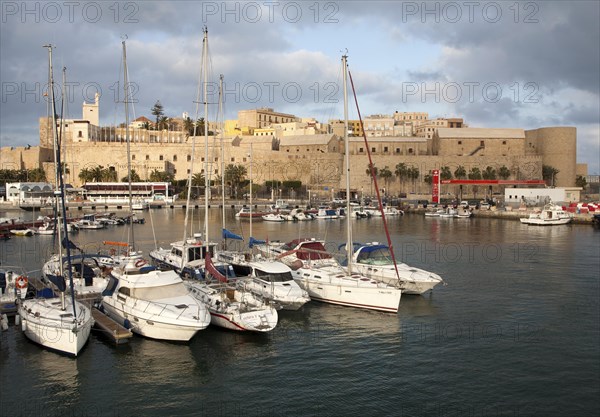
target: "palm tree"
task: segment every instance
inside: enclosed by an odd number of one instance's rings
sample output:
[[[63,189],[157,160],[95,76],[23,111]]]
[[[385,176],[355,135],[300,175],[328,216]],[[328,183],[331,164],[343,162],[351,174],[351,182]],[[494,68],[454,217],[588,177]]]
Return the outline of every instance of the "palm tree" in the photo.
[[[468,177],[469,179],[474,180],[478,180],[482,179],[482,175],[480,169],[477,167],[473,167],[469,172]],[[478,188],[477,185],[473,185],[473,193],[475,199],[476,197]]]
[[[401,190],[403,189],[403,184],[404,180],[407,176],[408,172],[408,168],[405,163],[399,163],[395,166],[395,170],[394,173],[398,178],[400,180]]]
[[[454,172],[454,177],[458,179],[466,179],[467,177],[467,173],[465,168],[461,165],[460,164]]]
[[[241,165],[228,164],[225,170],[224,177],[227,184],[231,186],[232,194],[232,198],[234,195],[237,199],[237,194],[238,188],[245,180],[247,174],[247,170],[245,166]]]
[[[91,169],[91,181],[96,182],[100,182],[102,181],[104,168],[101,164]]]
[[[418,168],[413,166],[414,167],[410,167],[407,171],[407,177],[412,180],[413,184],[413,192],[416,192],[415,188],[416,186],[416,180],[419,177],[420,173]]]
[[[115,167],[109,167],[102,170],[101,179],[101,181],[108,182],[116,182],[117,180],[117,173],[114,168]]]
[[[511,174],[510,170],[504,165],[498,169],[498,176],[503,180],[505,180],[509,178]]]
[[[493,167],[489,166],[487,166],[485,170],[482,173],[482,175],[483,179],[490,180],[495,180],[496,178],[496,171]]]
[[[370,178],[371,183],[370,194],[371,196],[373,193],[373,183],[374,179],[371,172],[371,164],[368,164],[365,172]],[[378,174],[378,168],[373,163],[373,175],[377,176]]]
[[[152,182],[173,182],[174,178],[174,174],[170,172],[164,171],[153,170],[148,179]]]
[[[431,185],[433,180],[433,176],[431,170],[430,172],[424,175],[423,177],[423,181],[428,184]]]
[[[131,181],[134,182],[140,182],[141,180],[140,176],[139,175],[135,170],[136,169],[132,169],[131,172]],[[121,182],[128,182],[129,180],[128,176],[126,176],[121,179]]]
[[[448,180],[452,179],[452,174],[449,167],[447,166],[443,166],[440,171],[440,178],[443,180]]]
[[[379,171],[379,175],[384,181],[384,183],[387,190],[388,187],[388,183],[393,174],[389,168],[387,167],[389,166],[386,166],[380,170]]]
[[[555,186],[555,180],[557,175],[560,171],[557,169],[551,166],[547,165],[543,165],[542,168],[542,177],[544,181],[546,181],[547,185],[551,186]]]

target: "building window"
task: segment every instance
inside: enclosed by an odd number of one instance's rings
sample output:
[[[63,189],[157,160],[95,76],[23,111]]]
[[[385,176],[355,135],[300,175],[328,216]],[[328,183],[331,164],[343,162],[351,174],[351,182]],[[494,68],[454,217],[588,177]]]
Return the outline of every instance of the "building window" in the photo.
[[[214,160],[216,162],[218,162],[218,157],[215,157]]]
[[[145,158],[147,162],[149,159],[150,159],[148,154],[147,156],[146,154]]]
[[[359,149],[359,153],[363,153],[364,151],[364,150],[361,146]]]
[[[411,154],[413,153],[413,148],[408,148],[408,153]]]
[[[163,155],[159,155],[159,160],[162,161],[163,161],[164,157],[163,159]]]
[[[376,148],[374,147],[372,147],[371,152],[374,153],[376,152]]]
[[[177,161],[177,155],[173,155],[173,161]]]
[[[135,155],[132,155],[132,160],[135,160]]]
[[[83,137],[81,129],[79,132],[78,130],[78,137],[81,138]]]
[[[191,155],[187,155],[187,161],[191,161]]]
[[[400,153],[400,148],[396,148],[395,151],[395,153]]]
[[[190,169],[187,169],[187,174],[190,174]]]
[[[462,141],[458,141],[458,145],[461,145],[462,143]]]
[[[177,173],[177,169],[173,169],[173,174],[176,174]]]
[[[480,146],[483,147],[485,146],[483,139],[481,142],[480,140]]]
[[[246,162],[247,160],[248,159],[244,157],[243,160],[243,162]]]
[[[388,147],[384,147],[384,152],[388,152]]]
[[[502,144],[505,145],[506,145],[507,142],[506,141],[502,141]]]
[[[202,157],[201,160],[201,162],[204,162],[204,157]]]
[[[235,162],[235,158],[233,156],[231,159],[231,162]]]

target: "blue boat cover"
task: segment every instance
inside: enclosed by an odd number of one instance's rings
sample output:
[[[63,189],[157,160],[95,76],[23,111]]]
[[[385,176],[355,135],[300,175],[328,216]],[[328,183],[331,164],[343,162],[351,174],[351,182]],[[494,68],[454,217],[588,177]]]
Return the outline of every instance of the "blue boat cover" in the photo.
[[[225,239],[233,239],[242,240],[244,239],[240,236],[231,232],[226,229],[222,229],[222,237]]]
[[[256,244],[263,244],[267,242],[263,240],[259,240],[252,237],[250,237],[249,242],[249,247],[251,248]]]

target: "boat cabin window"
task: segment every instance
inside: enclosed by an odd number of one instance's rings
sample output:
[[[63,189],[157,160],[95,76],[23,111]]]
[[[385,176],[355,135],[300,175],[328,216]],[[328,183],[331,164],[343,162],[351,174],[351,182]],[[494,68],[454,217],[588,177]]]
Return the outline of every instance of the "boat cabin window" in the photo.
[[[293,280],[291,273],[289,271],[281,273],[270,273],[259,269],[255,269],[256,276],[262,278],[271,282],[284,282]]]
[[[197,260],[202,260],[205,258],[206,254],[206,247],[204,246],[194,246],[188,248],[188,257],[187,262],[189,262]],[[212,258],[213,256],[214,258],[214,246],[210,246],[209,248],[209,252]]]
[[[365,264],[377,264],[382,265],[392,263],[392,260],[389,248],[385,247],[380,247],[378,248],[374,248],[370,250],[372,248],[366,248],[362,250],[357,257],[357,262]]]
[[[143,288],[137,288],[133,289],[133,297],[151,301],[155,300],[178,297],[187,295],[188,291],[183,282],[179,282],[177,283],[168,285]]]
[[[173,247],[171,253],[176,256],[178,257],[182,257],[182,251],[180,249]]]
[[[124,295],[129,296],[130,296],[130,289],[127,287],[121,287],[118,292]]]

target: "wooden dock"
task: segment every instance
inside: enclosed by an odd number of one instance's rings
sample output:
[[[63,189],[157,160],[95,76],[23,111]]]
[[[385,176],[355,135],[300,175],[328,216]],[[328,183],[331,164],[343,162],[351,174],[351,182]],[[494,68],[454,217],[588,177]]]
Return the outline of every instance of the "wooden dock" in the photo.
[[[92,314],[95,321],[95,327],[101,330],[101,332],[113,340],[116,344],[120,344],[127,343],[132,336],[132,332],[110,318],[105,314],[100,311],[96,308],[91,308]]]

